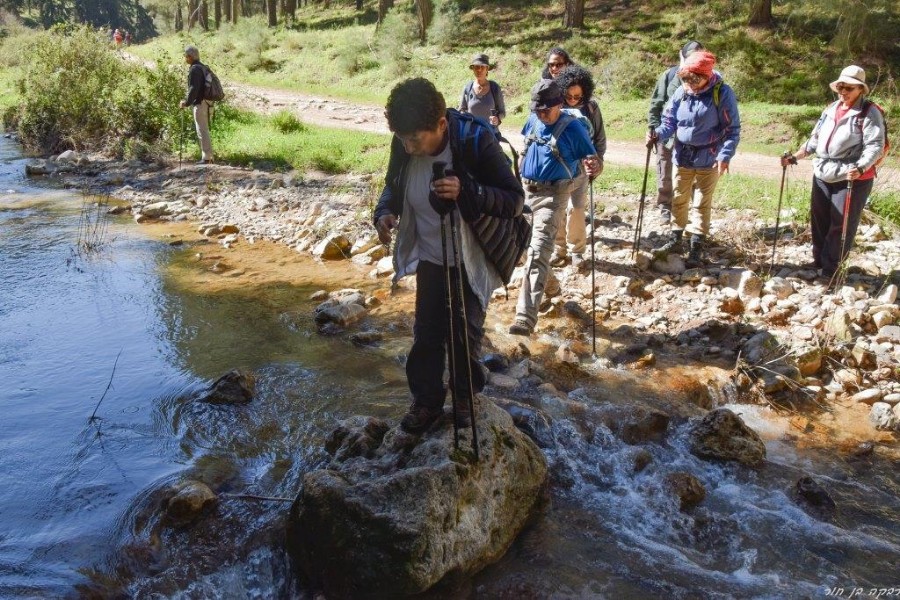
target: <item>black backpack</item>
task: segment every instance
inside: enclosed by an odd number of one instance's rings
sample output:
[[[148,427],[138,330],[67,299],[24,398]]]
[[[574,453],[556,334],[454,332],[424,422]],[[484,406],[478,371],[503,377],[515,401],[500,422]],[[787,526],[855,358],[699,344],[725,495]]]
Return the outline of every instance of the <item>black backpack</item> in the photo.
[[[204,99],[210,101],[215,102],[224,100],[225,96],[224,90],[219,79],[216,75],[207,65],[203,64],[204,78],[205,82]]]

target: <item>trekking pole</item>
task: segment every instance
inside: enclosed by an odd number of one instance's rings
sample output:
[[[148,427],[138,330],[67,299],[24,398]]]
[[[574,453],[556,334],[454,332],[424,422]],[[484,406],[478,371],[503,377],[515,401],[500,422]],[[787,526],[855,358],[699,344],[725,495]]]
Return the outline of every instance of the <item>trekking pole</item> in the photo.
[[[179,158],[179,169],[183,168],[182,167],[182,163],[184,140],[184,110],[182,107],[180,110],[180,125]]]
[[[849,213],[851,205],[853,180],[847,180],[847,192],[845,198],[843,209],[843,216],[840,245],[840,258],[837,269],[832,280],[835,282],[839,281],[845,270],[845,262],[849,255],[849,251],[845,252],[845,248],[849,217]]]
[[[592,319],[592,357],[596,359],[596,313],[595,290],[595,236],[594,232],[595,226],[593,176],[589,180],[589,206],[591,225],[590,237],[591,251],[591,291],[592,309],[591,313]]]
[[[770,273],[774,271],[774,266],[775,262],[779,228],[780,224],[780,217],[781,209],[786,177],[787,165],[783,165],[783,168],[778,201],[776,219],[775,230],[773,244],[773,251],[770,266]],[[782,158],[788,158],[791,156],[789,152],[785,152]]]
[[[447,342],[449,358],[450,375],[451,380],[455,381],[457,371],[455,345],[455,332],[451,277],[448,259],[445,220],[446,214],[454,207],[451,203],[440,200],[433,193],[429,198],[433,209],[439,214],[440,220],[442,259],[444,270],[447,295],[448,323],[448,335]],[[458,392],[454,385],[450,385],[453,409],[454,446],[457,450],[459,446],[459,434],[457,422],[457,400]],[[446,163],[438,161],[432,164],[433,174],[432,181],[444,178]]]
[[[635,260],[639,247],[641,236],[642,224],[644,213],[646,195],[649,169],[649,165],[651,153],[654,146],[654,142],[651,138],[647,143],[647,151],[643,179],[641,196],[639,202],[639,207],[631,256],[633,261]]]
[[[450,377],[455,381],[457,370],[455,351],[455,331],[450,268],[448,261],[445,219],[445,214],[441,213],[440,218],[442,256],[445,275],[445,282],[447,293],[447,308],[448,312],[449,330],[447,342],[450,366]],[[454,384],[451,388],[454,436],[454,446],[457,450],[459,446],[459,429],[457,423],[457,399],[458,393]]]
[[[461,244],[461,234],[456,224],[455,211],[450,211],[451,240],[457,274],[456,280],[458,297],[457,302],[461,324],[461,334],[464,348],[468,391],[468,400],[472,433],[472,445],[476,461],[480,460],[476,423],[476,417],[474,403],[474,393],[472,379],[471,357],[468,336],[468,322],[466,312],[463,279],[462,281],[463,267],[460,250]],[[455,427],[456,408],[454,405],[454,423]]]

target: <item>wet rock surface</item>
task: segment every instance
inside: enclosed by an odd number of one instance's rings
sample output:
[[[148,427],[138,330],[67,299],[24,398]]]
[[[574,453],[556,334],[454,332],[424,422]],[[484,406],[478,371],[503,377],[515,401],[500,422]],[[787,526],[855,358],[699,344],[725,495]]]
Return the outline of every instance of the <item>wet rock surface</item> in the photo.
[[[255,393],[256,380],[255,375],[235,369],[223,375],[212,384],[200,397],[200,401],[215,404],[244,404],[251,401]]]
[[[293,508],[289,533],[291,550],[309,577],[321,585],[329,597],[394,597],[422,592],[439,581],[470,575],[502,557],[519,532],[542,504],[547,474],[546,461],[538,448],[514,426],[508,414],[490,402],[478,402],[478,427],[481,458],[477,462],[469,450],[469,436],[464,435],[460,450],[453,450],[453,430],[446,417],[420,437],[406,434],[397,427],[388,430],[369,460],[348,451],[343,460],[336,455],[329,468],[304,475],[303,488]],[[349,425],[344,440],[374,437],[348,430],[373,427],[372,423]]]
[[[759,467],[765,461],[766,449],[758,434],[744,424],[740,417],[730,410],[722,408],[711,411],[706,415],[695,422],[690,432],[690,444],[692,453],[702,458],[738,462],[746,466]]]

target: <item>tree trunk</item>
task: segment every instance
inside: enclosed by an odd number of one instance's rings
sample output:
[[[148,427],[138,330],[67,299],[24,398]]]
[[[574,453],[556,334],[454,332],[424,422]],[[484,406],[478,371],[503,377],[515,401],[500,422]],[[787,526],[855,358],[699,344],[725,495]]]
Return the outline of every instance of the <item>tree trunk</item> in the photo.
[[[266,0],[266,4],[268,21],[268,27],[275,27],[277,24],[277,14],[276,10],[277,4],[277,0]]]
[[[199,18],[199,0],[188,0],[188,22],[187,27],[190,31],[197,22]]]
[[[297,0],[286,0],[285,13],[284,13],[291,23],[293,23],[296,16]]]
[[[770,27],[773,25],[772,10],[772,0],[755,0],[751,6],[750,16],[748,24],[753,27]]]
[[[584,12],[585,0],[565,0],[565,11],[564,15],[563,26],[567,28],[584,28]]]
[[[181,2],[180,1],[176,3],[175,20],[175,30],[178,32],[182,31],[184,27]]]
[[[231,23],[231,13],[232,15],[231,4],[232,4],[231,0],[222,0],[223,18],[224,23]]]
[[[417,11],[419,22],[419,36],[421,42],[426,42],[427,30],[431,23],[433,18],[433,6],[431,0],[416,0]]]
[[[231,2],[231,21],[234,25],[238,22],[238,16],[240,12],[241,8],[241,0],[227,0]]]
[[[200,7],[200,23],[202,27],[205,31],[209,31],[209,17],[208,4],[207,0],[201,0]]]
[[[217,31],[221,25],[222,15],[222,7],[221,0],[214,0],[214,25]]]
[[[393,0],[379,0],[378,4],[378,8],[377,25],[380,25],[384,19],[387,13],[393,6]]]

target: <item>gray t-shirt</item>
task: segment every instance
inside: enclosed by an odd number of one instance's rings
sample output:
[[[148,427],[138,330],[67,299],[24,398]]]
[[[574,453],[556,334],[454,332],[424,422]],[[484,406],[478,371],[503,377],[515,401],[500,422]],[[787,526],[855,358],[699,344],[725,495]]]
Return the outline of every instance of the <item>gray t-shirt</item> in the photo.
[[[488,122],[492,110],[496,109],[501,120],[506,116],[505,104],[502,92],[498,84],[488,85],[488,89],[479,97],[474,91],[474,82],[469,82],[465,87],[462,93],[459,110],[463,112],[468,112]],[[496,90],[496,98],[493,91]]]
[[[412,156],[408,166],[406,186],[406,200],[410,215],[415,221],[416,241],[410,259],[424,260],[438,265],[443,265],[441,241],[440,218],[429,202],[433,170],[432,165],[438,161],[446,163],[448,169],[452,167],[452,157],[450,145],[448,144],[438,156]],[[455,265],[451,249],[448,247],[448,262],[451,266]],[[445,219],[446,236],[449,241],[449,219]]]

